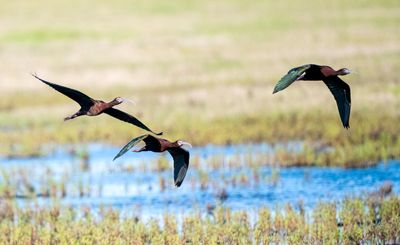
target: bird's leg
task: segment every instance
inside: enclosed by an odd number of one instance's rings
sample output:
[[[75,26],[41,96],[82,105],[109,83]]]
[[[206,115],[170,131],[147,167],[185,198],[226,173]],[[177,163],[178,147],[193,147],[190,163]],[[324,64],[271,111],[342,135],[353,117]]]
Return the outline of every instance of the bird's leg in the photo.
[[[84,115],[85,114],[81,111],[79,111],[74,114],[65,118],[64,117],[64,121],[70,120],[76,118],[76,117]]]
[[[147,151],[146,146],[143,147],[139,149],[133,150],[132,151],[132,152],[136,152]]]

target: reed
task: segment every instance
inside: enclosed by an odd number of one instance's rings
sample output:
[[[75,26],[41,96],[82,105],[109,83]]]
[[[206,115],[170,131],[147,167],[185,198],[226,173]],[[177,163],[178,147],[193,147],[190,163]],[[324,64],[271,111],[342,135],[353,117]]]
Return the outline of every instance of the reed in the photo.
[[[178,217],[171,214],[165,214],[162,218],[143,221],[135,216],[123,216],[118,210],[110,208],[93,209],[89,207],[78,209],[60,206],[55,202],[48,207],[40,206],[28,206],[21,208],[14,202],[3,200],[0,206],[0,235],[1,241],[9,243],[39,243],[46,244],[70,242],[107,244],[114,243],[134,243],[138,244],[157,243],[170,244],[193,243],[263,244],[272,243],[398,243],[400,239],[399,233],[400,225],[399,215],[400,209],[400,200],[398,196],[391,195],[385,198],[379,199],[375,215],[367,215],[371,210],[368,198],[349,198],[340,203],[332,203],[326,202],[320,203],[313,209],[305,213],[289,205],[273,210],[266,208],[260,208],[254,216],[254,220],[250,220],[248,212],[240,211],[235,211],[219,206],[209,216],[198,211]]]

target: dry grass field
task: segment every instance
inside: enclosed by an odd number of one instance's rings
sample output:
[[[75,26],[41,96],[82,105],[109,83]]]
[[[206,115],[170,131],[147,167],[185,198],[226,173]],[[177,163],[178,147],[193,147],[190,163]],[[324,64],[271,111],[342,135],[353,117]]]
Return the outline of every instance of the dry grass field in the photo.
[[[379,1],[366,0],[348,1],[260,1],[249,3],[243,0],[229,1],[116,1],[54,1],[43,0],[34,2],[12,1],[2,3],[0,7],[0,60],[2,65],[0,76],[0,152],[4,155],[27,155],[40,153],[41,143],[56,143],[96,141],[121,145],[141,132],[135,128],[103,115],[96,119],[82,118],[66,123],[62,122],[63,117],[73,113],[78,109],[78,105],[34,79],[30,74],[34,72],[45,79],[81,90],[93,97],[110,100],[118,95],[136,100],[136,105],[123,105],[119,107],[137,116],[155,130],[162,130],[169,139],[182,138],[196,144],[267,141],[310,140],[354,151],[355,146],[374,153],[383,151],[378,146],[384,146],[386,153],[375,158],[398,156],[400,124],[400,81],[398,74],[400,67],[400,5],[397,0]],[[351,130],[342,129],[334,99],[323,83],[307,82],[295,84],[282,93],[272,95],[273,86],[290,68],[305,63],[328,64],[335,68],[347,67],[356,72],[344,78],[352,87],[352,102]],[[345,161],[360,161],[350,154]]]

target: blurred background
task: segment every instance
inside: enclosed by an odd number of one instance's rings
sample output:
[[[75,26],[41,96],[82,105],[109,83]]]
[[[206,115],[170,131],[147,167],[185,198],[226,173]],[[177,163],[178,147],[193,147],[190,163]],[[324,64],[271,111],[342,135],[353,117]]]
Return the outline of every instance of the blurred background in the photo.
[[[345,1],[313,1],[308,3],[292,1],[259,1],[251,4],[241,1],[214,2],[200,1],[176,1],[167,3],[160,1],[120,1],[112,3],[100,1],[59,1],[55,3],[45,1],[33,2],[15,1],[1,4],[0,57],[2,64],[0,89],[1,93],[1,153],[8,154],[38,153],[41,142],[65,143],[94,141],[124,143],[140,131],[107,117],[85,118],[64,124],[59,120],[76,110],[78,105],[35,80],[29,73],[35,73],[48,80],[78,89],[93,97],[108,101],[117,96],[123,96],[136,100],[137,106],[121,105],[122,109],[137,116],[152,128],[166,132],[166,137],[185,139],[197,145],[301,139],[310,138],[331,142],[339,138],[358,137],[371,138],[369,134],[373,129],[379,135],[384,128],[392,128],[399,115],[399,80],[396,72],[399,68],[399,22],[397,1],[380,2],[360,0],[349,3]],[[356,73],[345,78],[352,88],[352,104],[351,131],[342,130],[338,120],[337,109],[330,93],[322,83],[307,82],[298,84],[283,93],[271,95],[275,83],[291,68],[306,63],[328,64],[336,69],[347,67]]]
[[[145,1],[76,1],[26,1],[1,1],[0,8],[0,166],[2,172],[0,196],[13,199],[13,205],[53,205],[54,197],[61,205],[99,209],[103,204],[147,219],[168,212],[182,214],[195,210],[205,213],[220,205],[237,210],[257,210],[264,206],[272,208],[287,203],[311,211],[319,201],[339,202],[349,196],[364,196],[389,187],[389,193],[399,194],[400,120],[400,4],[399,0],[277,1],[209,0]],[[164,131],[164,137],[170,140],[181,139],[192,143],[190,168],[181,189],[173,187],[172,158],[167,154],[129,153],[112,163],[112,159],[126,142],[144,132],[130,125],[104,115],[95,118],[83,117],[66,122],[61,119],[79,110],[76,103],[32,77],[31,72],[48,81],[77,89],[94,98],[109,101],[118,96],[134,100],[137,104],[121,104],[118,108],[134,115],[156,131]],[[304,82],[295,84],[283,92],[272,95],[273,86],[291,68],[307,63],[326,64],[336,69],[345,67],[355,72],[343,78],[352,88],[352,111],[349,131],[342,128],[334,98],[322,82]]]

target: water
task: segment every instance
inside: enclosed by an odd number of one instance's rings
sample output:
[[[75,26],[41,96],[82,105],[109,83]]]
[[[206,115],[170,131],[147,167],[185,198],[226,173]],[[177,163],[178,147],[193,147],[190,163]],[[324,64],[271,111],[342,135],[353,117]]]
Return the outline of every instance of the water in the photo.
[[[162,214],[166,211],[181,214],[194,210],[203,211],[218,204],[222,204],[235,210],[256,210],[261,207],[269,207],[274,208],[289,203],[295,206],[301,203],[308,210],[321,201],[339,201],[346,197],[366,195],[378,189],[383,183],[390,181],[393,185],[393,191],[398,194],[400,190],[400,161],[391,161],[367,168],[359,169],[349,169],[326,167],[301,167],[283,168],[266,166],[263,162],[270,160],[276,150],[282,147],[290,151],[297,151],[301,149],[301,142],[291,142],[293,143],[273,146],[265,144],[196,147],[190,150],[192,163],[197,160],[196,168],[191,164],[185,180],[180,188],[173,187],[172,158],[167,154],[160,154],[148,152],[140,153],[128,153],[113,163],[112,159],[119,149],[114,147],[96,144],[85,146],[65,146],[57,149],[46,157],[23,159],[0,159],[0,165],[3,172],[0,183],[5,183],[4,173],[8,173],[10,180],[17,187],[17,202],[23,205],[33,201],[24,197],[26,181],[36,190],[44,189],[52,183],[64,182],[66,186],[67,196],[59,200],[61,204],[75,207],[88,206],[95,208],[102,206],[111,206],[127,213],[133,213],[143,217],[150,217]],[[84,149],[89,155],[87,170],[82,167],[81,159],[68,152],[71,148]],[[155,171],[158,161],[167,161],[169,169],[161,171]],[[52,201],[49,197],[37,197],[34,202],[45,205]],[[224,166],[218,168],[212,167],[214,162]],[[258,163],[260,167],[248,167],[253,163]],[[226,200],[222,200],[221,193],[226,194]],[[80,197],[80,188],[85,194]],[[164,186],[159,182],[164,181]]]

